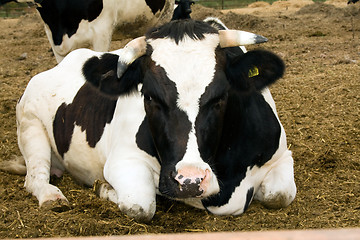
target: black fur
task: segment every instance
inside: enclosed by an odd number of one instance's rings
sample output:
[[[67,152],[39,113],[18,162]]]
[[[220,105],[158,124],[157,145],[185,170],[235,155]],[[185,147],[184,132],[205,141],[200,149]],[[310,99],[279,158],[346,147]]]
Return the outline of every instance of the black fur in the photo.
[[[96,143],[101,139],[106,123],[110,123],[112,119],[117,101],[105,97],[86,82],[79,90],[74,98],[72,103],[68,105],[64,102],[57,110],[53,123],[53,132],[58,152],[63,157],[65,153],[69,150],[70,143],[72,138],[74,127],[75,125],[80,126],[82,131],[86,131],[86,139],[90,147],[95,147]]]
[[[52,37],[55,45],[61,45],[63,36],[66,34],[70,37],[75,34],[81,21],[81,20],[85,20],[92,21],[98,17],[101,12],[103,8],[103,0],[47,0],[41,2],[41,7],[37,7],[42,19],[49,27],[52,33]]]
[[[147,5],[149,6],[152,11],[153,14],[155,15],[157,12],[162,10],[165,4],[165,0],[145,0]]]
[[[272,53],[268,51],[260,50],[254,50],[238,56],[232,58],[232,60],[228,62],[226,69],[226,73],[233,86],[237,88],[238,90],[246,92],[247,91],[257,91],[261,90],[265,87],[273,83],[278,79],[282,77],[285,69],[285,66],[283,62],[279,57]],[[249,71],[255,68],[257,69],[259,74],[254,76],[249,76]]]
[[[192,5],[196,2],[189,0],[176,0],[175,3],[176,4],[178,5],[175,9],[171,20],[189,19],[191,18],[190,15],[192,11],[191,9],[191,5]]]
[[[117,76],[117,71],[118,55],[106,53],[99,58],[95,56],[86,61],[84,65],[82,70],[85,77],[87,81],[100,90],[101,92],[113,97],[118,97],[119,95],[128,93],[136,89],[136,87],[142,80],[142,70],[140,65],[141,59],[136,60],[133,64],[131,64],[119,80]]]
[[[254,189],[252,186],[248,191],[247,193],[245,206],[244,207],[244,212],[247,210],[251,202],[254,195]]]
[[[153,29],[146,34],[146,37],[152,39],[164,38],[167,37],[173,40],[178,44],[185,36],[187,36],[194,40],[200,40],[204,39],[205,35],[203,34],[217,34],[217,30],[209,25],[201,21],[197,21],[189,19],[185,20],[180,20],[172,21],[160,27]]]

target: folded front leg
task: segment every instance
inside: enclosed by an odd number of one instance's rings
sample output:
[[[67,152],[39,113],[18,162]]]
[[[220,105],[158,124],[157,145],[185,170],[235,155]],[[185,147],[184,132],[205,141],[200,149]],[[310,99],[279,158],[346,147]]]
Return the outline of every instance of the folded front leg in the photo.
[[[261,201],[264,206],[271,208],[280,208],[288,206],[294,199],[296,194],[296,187],[294,179],[293,163],[293,159],[290,151],[286,151],[281,158],[277,160],[266,175],[260,186],[259,190],[256,192],[255,199]]]
[[[104,168],[104,176],[106,180],[113,188],[116,194],[109,189],[109,187],[103,186],[102,191],[104,197],[106,194],[111,201],[116,196],[116,202],[122,212],[140,221],[150,221],[155,214],[156,206],[156,189],[154,179],[154,172],[150,166],[144,161],[133,159],[127,159],[129,160],[115,161],[107,161]]]

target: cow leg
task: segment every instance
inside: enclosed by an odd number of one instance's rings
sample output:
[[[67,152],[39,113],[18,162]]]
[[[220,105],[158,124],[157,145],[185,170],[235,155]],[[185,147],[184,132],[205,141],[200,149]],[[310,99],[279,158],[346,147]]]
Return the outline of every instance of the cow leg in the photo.
[[[290,151],[286,151],[281,158],[277,160],[274,164],[269,167],[270,169],[266,175],[259,188],[255,195],[255,199],[261,201],[263,205],[269,208],[279,208],[288,206],[292,202],[295,197],[296,193],[296,187],[294,179],[293,164],[293,159]]]
[[[135,159],[130,159],[125,161],[107,161],[104,167],[104,176],[106,180],[115,190],[117,199],[116,202],[122,212],[140,221],[150,221],[155,213],[156,205],[156,190],[153,170],[146,162]],[[115,194],[105,188],[104,192],[108,192],[107,196],[110,200]]]
[[[109,51],[110,46],[113,32],[112,25],[110,24],[103,24],[102,22],[102,26],[96,26],[92,28],[93,32],[92,45],[94,51],[98,51],[103,52]]]
[[[23,118],[18,126],[18,139],[19,147],[24,157],[26,165],[27,172],[25,180],[25,188],[38,199],[40,207],[51,209],[62,207],[67,205],[68,201],[59,189],[49,183],[50,178],[51,158],[51,147],[47,135],[41,122],[36,117],[32,116],[31,119]]]
[[[109,200],[117,204],[117,195],[113,187],[108,183],[100,180],[96,180],[93,188],[97,196],[104,199]]]

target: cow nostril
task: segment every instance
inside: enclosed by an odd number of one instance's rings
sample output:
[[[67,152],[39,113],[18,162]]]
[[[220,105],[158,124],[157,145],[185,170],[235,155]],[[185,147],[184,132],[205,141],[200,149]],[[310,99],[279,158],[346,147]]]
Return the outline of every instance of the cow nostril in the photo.
[[[202,180],[202,178],[196,178],[195,181],[196,184],[200,184]]]

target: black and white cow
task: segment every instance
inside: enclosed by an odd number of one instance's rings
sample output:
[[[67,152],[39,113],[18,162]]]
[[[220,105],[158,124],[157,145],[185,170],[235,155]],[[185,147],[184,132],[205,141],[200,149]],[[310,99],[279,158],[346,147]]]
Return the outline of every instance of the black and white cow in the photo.
[[[189,0],[175,0],[175,6],[173,15],[171,20],[174,20],[187,19],[191,18],[190,15],[192,11],[191,9],[191,5],[192,5],[196,2]]]
[[[87,49],[81,49],[71,52],[59,65],[32,78],[17,105],[18,143],[26,163],[27,171],[25,186],[27,190],[37,197],[41,207],[58,202],[67,203],[66,198],[56,186],[49,184],[50,172],[58,173],[65,170],[84,184],[91,185],[98,179],[96,187],[99,195],[116,203],[123,212],[140,220],[150,220],[155,212],[157,194],[180,200],[195,207],[206,209],[215,214],[242,214],[254,198],[268,207],[285,207],[292,202],[296,194],[293,172],[293,158],[287,147],[285,132],[278,118],[272,97],[267,86],[283,76],[284,64],[281,59],[272,53],[264,50],[243,51],[236,46],[263,42],[267,40],[259,35],[233,30],[219,30],[208,23],[191,19],[171,22],[148,32],[146,36],[131,41],[125,48],[108,53],[95,52]]]
[[[173,14],[175,0],[75,0],[1,0],[0,5],[10,1],[33,3],[37,5],[37,9],[44,23],[47,36],[58,63],[72,50],[85,47],[90,47],[97,51],[108,51],[110,46],[112,35],[115,28],[122,25],[129,25],[135,28],[141,27],[145,29],[161,24],[170,20]]]

